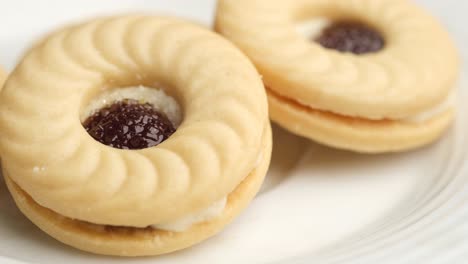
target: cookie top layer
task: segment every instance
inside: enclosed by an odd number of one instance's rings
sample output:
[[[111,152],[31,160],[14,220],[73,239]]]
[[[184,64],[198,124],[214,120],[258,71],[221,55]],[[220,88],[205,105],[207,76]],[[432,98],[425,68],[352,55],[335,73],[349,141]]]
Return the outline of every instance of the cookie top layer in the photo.
[[[355,116],[370,119],[401,119],[417,114],[442,102],[450,92],[458,75],[459,59],[453,43],[447,33],[433,17],[408,0],[335,0],[331,1],[317,0],[292,0],[288,1],[252,0],[221,0],[218,6],[216,29],[236,44],[252,59],[263,76],[265,84],[277,93],[312,108],[336,113],[348,116]],[[345,21],[352,21],[370,26],[381,34],[386,42],[384,48],[377,52],[358,55],[326,48],[302,35],[296,30],[298,26],[311,20],[325,18],[334,22]]]
[[[267,102],[263,84],[254,66],[233,44],[204,28],[173,18],[135,15],[105,18],[74,26],[53,33],[30,50],[8,79],[0,98],[0,129],[3,134],[0,140],[0,149],[4,168],[13,180],[39,204],[67,217],[94,223],[118,226],[146,227],[153,224],[169,222],[205,208],[229,194],[253,169],[262,146],[262,137],[267,119]],[[156,147],[139,150],[122,150],[103,145],[92,138],[81,124],[80,111],[97,95],[106,90],[139,85],[166,88],[166,92],[176,99],[183,111],[182,123],[171,137]]]

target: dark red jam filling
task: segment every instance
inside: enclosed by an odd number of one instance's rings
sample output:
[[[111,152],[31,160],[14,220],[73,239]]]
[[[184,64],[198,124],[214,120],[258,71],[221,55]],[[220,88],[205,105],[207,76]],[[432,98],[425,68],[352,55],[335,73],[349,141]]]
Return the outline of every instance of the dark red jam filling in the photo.
[[[135,100],[124,100],[113,104],[102,109],[91,116],[83,123],[84,128],[94,139],[104,144],[115,148],[124,149],[141,149],[153,147],[161,143],[170,137],[176,130],[165,114],[158,112],[151,104],[141,104]]]
[[[350,52],[356,54],[374,53],[380,51],[385,46],[385,40],[379,32],[363,24],[354,22],[336,22],[324,29],[322,33],[315,41],[322,45],[323,47],[337,50],[341,52]]]

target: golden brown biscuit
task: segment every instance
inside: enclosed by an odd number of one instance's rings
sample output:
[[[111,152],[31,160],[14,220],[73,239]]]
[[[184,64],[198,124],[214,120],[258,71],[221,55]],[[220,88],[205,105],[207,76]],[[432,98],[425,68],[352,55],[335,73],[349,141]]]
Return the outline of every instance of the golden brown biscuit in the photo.
[[[9,77],[0,98],[0,149],[3,160],[3,169],[18,205],[31,220],[55,238],[80,249],[103,254],[134,256],[159,254],[187,247],[216,233],[242,209],[254,195],[265,174],[270,157],[271,139],[266,96],[259,74],[249,60],[229,42],[204,28],[173,18],[134,15],[98,19],[55,32],[31,49]],[[88,230],[84,222],[97,226],[113,226],[112,230],[138,230],[138,238],[121,235],[114,244],[115,233]],[[127,238],[133,246],[123,249]],[[173,230],[175,232],[160,232],[153,229]]]
[[[149,228],[137,228],[105,226],[92,224],[64,217],[46,208],[39,205],[26,193],[20,189],[18,185],[12,182],[9,177],[5,177],[7,185],[16,203],[22,212],[34,223],[44,231],[61,242],[82,250],[99,254],[123,256],[143,256],[164,254],[189,247],[216,234],[234,219],[252,200],[261,186],[269,164],[271,149],[271,133],[269,129],[264,139],[264,150],[266,154],[263,158],[260,165],[250,173],[236,189],[229,194],[227,204],[221,216],[212,220],[194,225],[189,229],[183,232],[173,232]]]
[[[452,123],[456,94],[453,88],[458,75],[459,59],[449,35],[431,15],[407,0],[335,0],[331,1],[313,0],[270,1],[264,0],[219,0],[215,29],[239,46],[254,62],[262,75],[268,91],[271,118],[290,131],[331,146],[362,152],[382,152],[407,150],[427,144],[438,138]]]
[[[276,122],[296,134],[302,136],[311,138],[319,142],[324,142],[329,146],[369,153],[400,151],[417,147],[423,146],[433,141],[442,135],[452,122],[454,117],[454,110],[450,109],[421,122],[382,120],[378,121],[359,118],[348,117],[328,112],[312,109],[285,98],[279,96],[268,90],[270,111]]]

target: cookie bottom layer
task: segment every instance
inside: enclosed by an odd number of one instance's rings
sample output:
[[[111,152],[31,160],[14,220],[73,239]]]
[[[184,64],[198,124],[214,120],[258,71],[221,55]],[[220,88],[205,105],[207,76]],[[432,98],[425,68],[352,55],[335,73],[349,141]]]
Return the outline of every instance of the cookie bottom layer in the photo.
[[[364,153],[374,153],[397,152],[413,149],[429,144],[437,139],[449,128],[453,121],[455,116],[455,109],[450,109],[439,114],[421,123],[414,123],[402,121],[385,120],[377,121],[343,116],[328,112],[317,110],[307,107],[287,98],[282,97],[267,89],[270,109],[270,118],[281,126],[293,133],[332,147]]]
[[[7,172],[4,172],[5,180],[15,202],[23,214],[27,216],[32,222],[49,235],[62,242],[78,249],[98,254],[120,256],[147,256],[165,254],[186,248],[198,243],[218,233],[238,215],[250,202],[260,189],[269,166],[272,147],[272,129],[268,126],[263,139],[263,159],[258,167],[254,169],[234,191],[229,194],[227,204],[222,215],[210,221],[194,225],[186,231],[177,233],[149,228],[144,229],[140,228],[115,227],[92,224],[64,217],[38,204],[7,176]]]

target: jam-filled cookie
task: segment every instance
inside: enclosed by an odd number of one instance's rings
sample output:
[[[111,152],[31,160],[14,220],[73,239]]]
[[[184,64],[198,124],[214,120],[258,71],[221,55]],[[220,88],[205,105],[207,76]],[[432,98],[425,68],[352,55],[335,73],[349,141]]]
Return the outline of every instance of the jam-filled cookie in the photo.
[[[447,129],[454,119],[454,84],[457,78],[459,62],[456,50],[448,34],[434,18],[408,0],[274,0],[220,0],[218,7],[215,29],[231,40],[251,58],[263,77],[269,98],[271,119],[292,132],[331,146],[355,151],[372,153],[407,150],[425,145],[434,141]]]
[[[100,254],[124,256],[139,256],[163,254],[191,246],[217,233],[245,208],[258,191],[266,173],[271,153],[271,130],[268,118],[267,99],[260,76],[248,58],[229,42],[202,27],[169,17],[123,16],[99,19],[55,32],[32,48],[9,77],[0,98],[0,142],[5,180],[19,208],[36,225],[54,238],[79,249]]]

